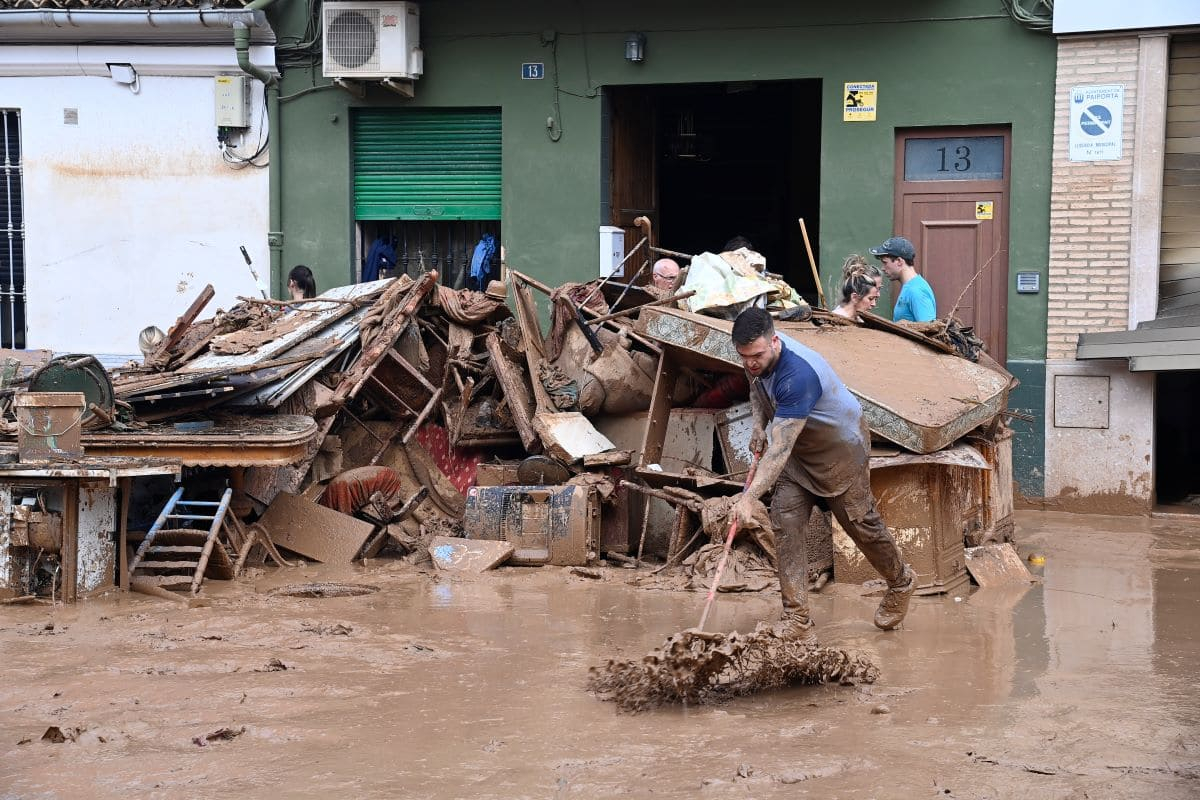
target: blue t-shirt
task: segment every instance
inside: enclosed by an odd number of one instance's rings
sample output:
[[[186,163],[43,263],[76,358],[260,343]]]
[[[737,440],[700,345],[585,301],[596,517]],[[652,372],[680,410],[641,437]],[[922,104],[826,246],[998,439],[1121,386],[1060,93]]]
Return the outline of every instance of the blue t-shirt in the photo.
[[[919,322],[926,322],[933,321],[937,317],[935,296],[929,283],[922,276],[918,275],[902,285],[894,307],[893,320],[898,321],[904,320]]]
[[[818,496],[834,496],[842,493],[866,463],[869,453],[869,434],[865,425],[861,406],[822,356],[785,334],[778,334],[783,346],[780,357],[771,373],[762,379],[762,386],[774,406],[774,417],[778,419],[806,419],[805,427],[798,438],[792,456],[802,468],[801,484]]]

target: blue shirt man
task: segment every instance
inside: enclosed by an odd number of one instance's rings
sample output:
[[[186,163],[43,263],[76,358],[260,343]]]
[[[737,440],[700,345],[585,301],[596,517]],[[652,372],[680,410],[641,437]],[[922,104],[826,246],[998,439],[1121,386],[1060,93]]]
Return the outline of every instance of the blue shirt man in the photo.
[[[762,308],[749,308],[738,314],[730,336],[748,377],[753,381],[751,399],[754,421],[750,450],[760,454],[755,476],[730,509],[730,516],[740,525],[752,521],[756,500],[772,490],[770,509],[776,543],[777,565],[784,615],[778,633],[785,638],[811,639],[813,626],[807,602],[807,530],[811,513],[819,499],[889,585],[873,621],[878,628],[890,631],[903,621],[916,585],[916,573],[909,567],[877,510],[869,476],[869,434],[861,406],[824,358],[791,337],[776,333],[771,316]]]
[[[778,338],[782,346],[777,360],[771,372],[761,378],[763,389],[773,405],[775,419],[807,419],[791,455],[797,462],[797,481],[816,496],[829,497],[844,492],[856,474],[852,468],[864,468],[869,454],[869,435],[864,422],[861,406],[822,356],[789,336],[779,333]]]
[[[937,318],[936,301],[932,286],[914,270],[915,249],[911,241],[904,237],[891,237],[879,246],[868,251],[880,260],[882,269],[888,277],[901,283],[901,289],[893,308],[893,321],[929,322]]]
[[[919,322],[933,321],[936,317],[936,299],[931,287],[924,277],[915,274],[910,279],[902,283],[901,290],[894,305],[893,320],[898,321],[905,320]]]

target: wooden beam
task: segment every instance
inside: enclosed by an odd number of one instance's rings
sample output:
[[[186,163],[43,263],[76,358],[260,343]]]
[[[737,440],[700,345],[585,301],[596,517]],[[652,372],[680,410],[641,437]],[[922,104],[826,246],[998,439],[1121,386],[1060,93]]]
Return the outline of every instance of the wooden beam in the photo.
[[[538,437],[532,426],[534,400],[531,396],[530,389],[519,369],[506,358],[502,350],[498,334],[492,331],[485,339],[485,345],[491,359],[492,368],[503,391],[513,418],[514,423],[523,444],[528,451],[538,441]]]
[[[182,339],[184,334],[210,300],[215,296],[214,287],[210,284],[204,288],[200,294],[171,328],[163,342],[147,361],[148,364],[157,365],[164,365],[169,359],[169,351]]]

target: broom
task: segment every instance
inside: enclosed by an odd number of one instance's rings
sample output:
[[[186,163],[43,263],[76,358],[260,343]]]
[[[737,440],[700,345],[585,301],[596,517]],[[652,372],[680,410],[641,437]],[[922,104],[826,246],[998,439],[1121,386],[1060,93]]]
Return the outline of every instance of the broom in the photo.
[[[638,661],[609,660],[604,666],[589,668],[588,689],[604,700],[614,701],[625,711],[639,711],[666,703],[710,702],[794,683],[826,683],[836,681],[844,685],[875,682],[879,674],[878,667],[866,657],[835,648],[819,647],[810,639],[786,638],[771,624],[759,623],[751,634],[703,632],[738,529],[736,517],[731,523],[698,626],[670,636],[663,644]],[[755,475],[760,454],[756,451],[742,491],[747,491]]]
[[[711,586],[709,590],[697,630],[703,631],[709,613],[714,602],[716,593],[728,559],[733,541],[738,531],[738,520],[731,514],[731,520],[721,556]],[[747,492],[756,473],[761,452],[755,450],[743,487],[743,493]]]

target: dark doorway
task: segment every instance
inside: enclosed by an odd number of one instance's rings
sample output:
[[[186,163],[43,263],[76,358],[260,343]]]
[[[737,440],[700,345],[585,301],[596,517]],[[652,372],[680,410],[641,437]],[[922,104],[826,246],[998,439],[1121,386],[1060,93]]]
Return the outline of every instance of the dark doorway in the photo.
[[[1197,467],[1197,458],[1200,453],[1200,418],[1196,414],[1196,397],[1200,395],[1200,372],[1191,371],[1159,372],[1156,380],[1155,417],[1156,432],[1155,453],[1155,488],[1156,500],[1159,505],[1174,506],[1173,510],[1200,512],[1200,471]]]
[[[605,192],[610,224],[627,228],[627,248],[637,241],[631,219],[642,213],[655,222],[655,238],[660,246],[688,253],[719,252],[726,241],[736,235],[747,237],[766,258],[768,270],[782,275],[797,290],[814,300],[816,291],[797,219],[804,217],[815,255],[819,236],[820,164],[820,80],[799,81],[611,87],[607,89],[610,141],[608,185]]]

